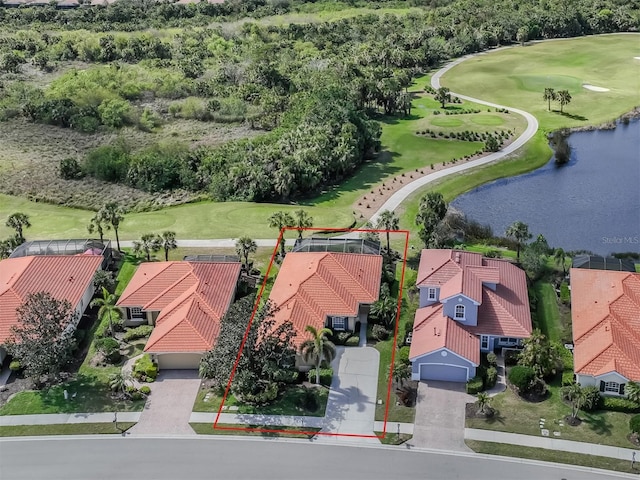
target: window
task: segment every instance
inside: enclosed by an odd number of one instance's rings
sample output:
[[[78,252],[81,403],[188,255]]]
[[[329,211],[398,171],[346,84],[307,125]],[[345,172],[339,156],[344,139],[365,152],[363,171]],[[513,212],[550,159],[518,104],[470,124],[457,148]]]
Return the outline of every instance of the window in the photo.
[[[429,286],[427,296],[428,300],[432,300],[435,301],[436,299],[436,288],[430,287]]]
[[[465,306],[463,305],[456,305],[455,308],[455,319],[459,319],[464,320],[465,318]]]
[[[619,393],[620,389],[620,387],[619,383],[615,382],[605,382],[605,386],[604,391],[607,392],[615,393]]]
[[[141,318],[143,317],[143,313],[141,308],[139,307],[132,307],[131,306],[130,311],[131,318]]]
[[[347,322],[347,318],[345,317],[333,317],[332,324],[333,329],[336,330],[346,330]]]
[[[488,349],[489,340],[489,336],[485,335],[481,335],[481,349],[484,350]]]

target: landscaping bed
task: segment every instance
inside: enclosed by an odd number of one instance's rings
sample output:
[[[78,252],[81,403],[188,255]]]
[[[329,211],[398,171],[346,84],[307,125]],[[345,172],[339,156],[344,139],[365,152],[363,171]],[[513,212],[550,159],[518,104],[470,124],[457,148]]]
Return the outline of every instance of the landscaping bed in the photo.
[[[310,427],[301,428],[284,426],[250,425],[246,426],[231,424],[218,424],[217,427],[225,427],[230,429],[223,429],[215,428],[209,423],[190,423],[190,425],[197,434],[204,435],[231,435],[254,436],[269,437],[300,438],[304,436],[311,440],[315,435],[309,435],[309,432],[317,432],[321,430],[320,428]],[[260,430],[279,430],[277,432],[259,431]],[[258,429],[253,431],[249,429]]]

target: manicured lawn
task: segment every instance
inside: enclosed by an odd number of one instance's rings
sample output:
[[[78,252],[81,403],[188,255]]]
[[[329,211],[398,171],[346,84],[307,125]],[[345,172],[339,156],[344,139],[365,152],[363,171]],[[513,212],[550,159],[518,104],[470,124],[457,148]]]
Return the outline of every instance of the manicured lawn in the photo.
[[[491,251],[497,251],[502,254],[502,258],[506,258],[515,260],[517,255],[515,251],[506,249],[506,248],[488,245],[476,244],[471,245],[464,245],[456,247],[458,248],[462,248],[467,251],[480,253],[485,254]]]
[[[533,287],[538,299],[537,315],[538,323],[538,328],[552,341],[560,341],[562,334],[562,324],[558,307],[557,296],[552,284],[542,281],[537,281]]]
[[[298,386],[294,386],[284,391],[278,399],[272,404],[257,407],[248,405],[241,405],[233,395],[229,394],[225,402],[224,406],[239,406],[237,412],[224,411],[224,413],[240,413],[247,414],[310,416],[324,417],[328,398],[329,389],[323,387],[318,389],[318,394],[319,406],[317,410],[311,411],[304,409],[301,405],[301,400],[306,387]],[[210,412],[217,413],[222,400],[222,396],[210,395],[208,401],[205,401],[205,397],[209,391],[205,390],[200,390],[195,401],[193,411],[200,412]]]
[[[406,442],[411,439],[412,439],[413,435],[409,434],[401,433],[398,437],[397,433],[387,432],[384,438],[379,438],[380,442],[385,445],[400,445]],[[382,436],[383,432],[374,432],[377,436]]]
[[[639,35],[612,34],[546,42],[501,50],[467,60],[449,71],[442,79],[442,85],[449,87],[452,91],[509,106],[521,108],[535,115],[539,120],[542,129],[548,131],[556,128],[599,124],[616,118],[629,110],[638,103],[637,82],[631,81],[639,75],[638,61],[633,58],[638,55]],[[572,97],[571,103],[563,108],[567,115],[562,115],[557,111],[547,112],[548,106],[542,97],[545,87],[569,90]],[[583,83],[611,89],[607,92],[593,92],[582,87]],[[559,110],[558,102],[551,102],[552,110]]]
[[[476,428],[539,436],[541,435],[539,424],[541,418],[545,418],[545,426],[550,432],[557,431],[561,432],[561,439],[608,445],[629,448],[633,447],[626,437],[629,433],[629,420],[632,415],[623,413],[606,411],[588,412],[580,411],[579,418],[583,419],[581,424],[575,427],[569,426],[563,419],[571,413],[571,408],[562,401],[560,391],[560,380],[556,379],[550,386],[551,396],[541,403],[533,403],[523,400],[509,389],[493,398],[490,405],[498,411],[493,419],[466,419],[467,428]],[[557,423],[562,420],[564,427]]]
[[[640,473],[640,465],[632,470],[630,461],[568,452],[529,447],[498,443],[470,440],[464,442],[474,451],[478,453],[513,457],[566,464],[638,474]]]
[[[115,291],[116,297],[121,295],[133,276],[139,264],[141,263],[142,259],[131,254],[127,252],[120,267],[117,277],[117,283]]]
[[[136,424],[129,422],[119,422],[117,430],[114,423],[108,423],[90,423],[68,424],[34,425],[10,426],[0,426],[0,437],[35,436],[64,435],[79,435],[102,434],[121,434],[122,431],[127,431]]]
[[[212,424],[206,423],[190,423],[190,425],[197,434],[206,435],[232,435],[253,436],[272,437],[295,438],[301,438],[301,436],[306,436],[311,439],[314,435],[309,435],[309,431],[315,433],[321,430],[320,428],[308,427],[303,428],[282,426],[254,425],[250,425],[246,426],[233,424],[218,424],[217,427],[223,427],[234,428],[230,430],[214,428]],[[246,430],[247,429],[278,430],[281,432],[265,432]]]

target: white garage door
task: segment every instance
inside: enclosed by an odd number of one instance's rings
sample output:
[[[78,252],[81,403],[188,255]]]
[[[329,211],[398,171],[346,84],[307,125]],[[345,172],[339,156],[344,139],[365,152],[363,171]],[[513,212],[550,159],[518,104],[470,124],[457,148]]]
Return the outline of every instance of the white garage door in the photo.
[[[467,369],[464,367],[449,365],[421,364],[420,369],[420,376],[421,380],[435,380],[442,381],[463,382],[467,382]]]
[[[197,353],[168,353],[166,354],[159,354],[157,355],[159,370],[173,369],[198,369],[202,355]]]

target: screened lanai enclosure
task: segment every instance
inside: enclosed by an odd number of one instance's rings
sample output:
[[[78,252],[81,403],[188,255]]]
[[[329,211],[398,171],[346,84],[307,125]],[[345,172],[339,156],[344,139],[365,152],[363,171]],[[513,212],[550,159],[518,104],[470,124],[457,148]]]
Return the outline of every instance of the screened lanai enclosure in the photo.
[[[103,256],[102,268],[107,269],[113,261],[113,257],[110,240],[106,239],[102,241],[98,239],[66,239],[64,240],[38,240],[25,242],[16,248],[11,254],[9,258],[15,258],[27,256],[44,255],[99,255]]]

